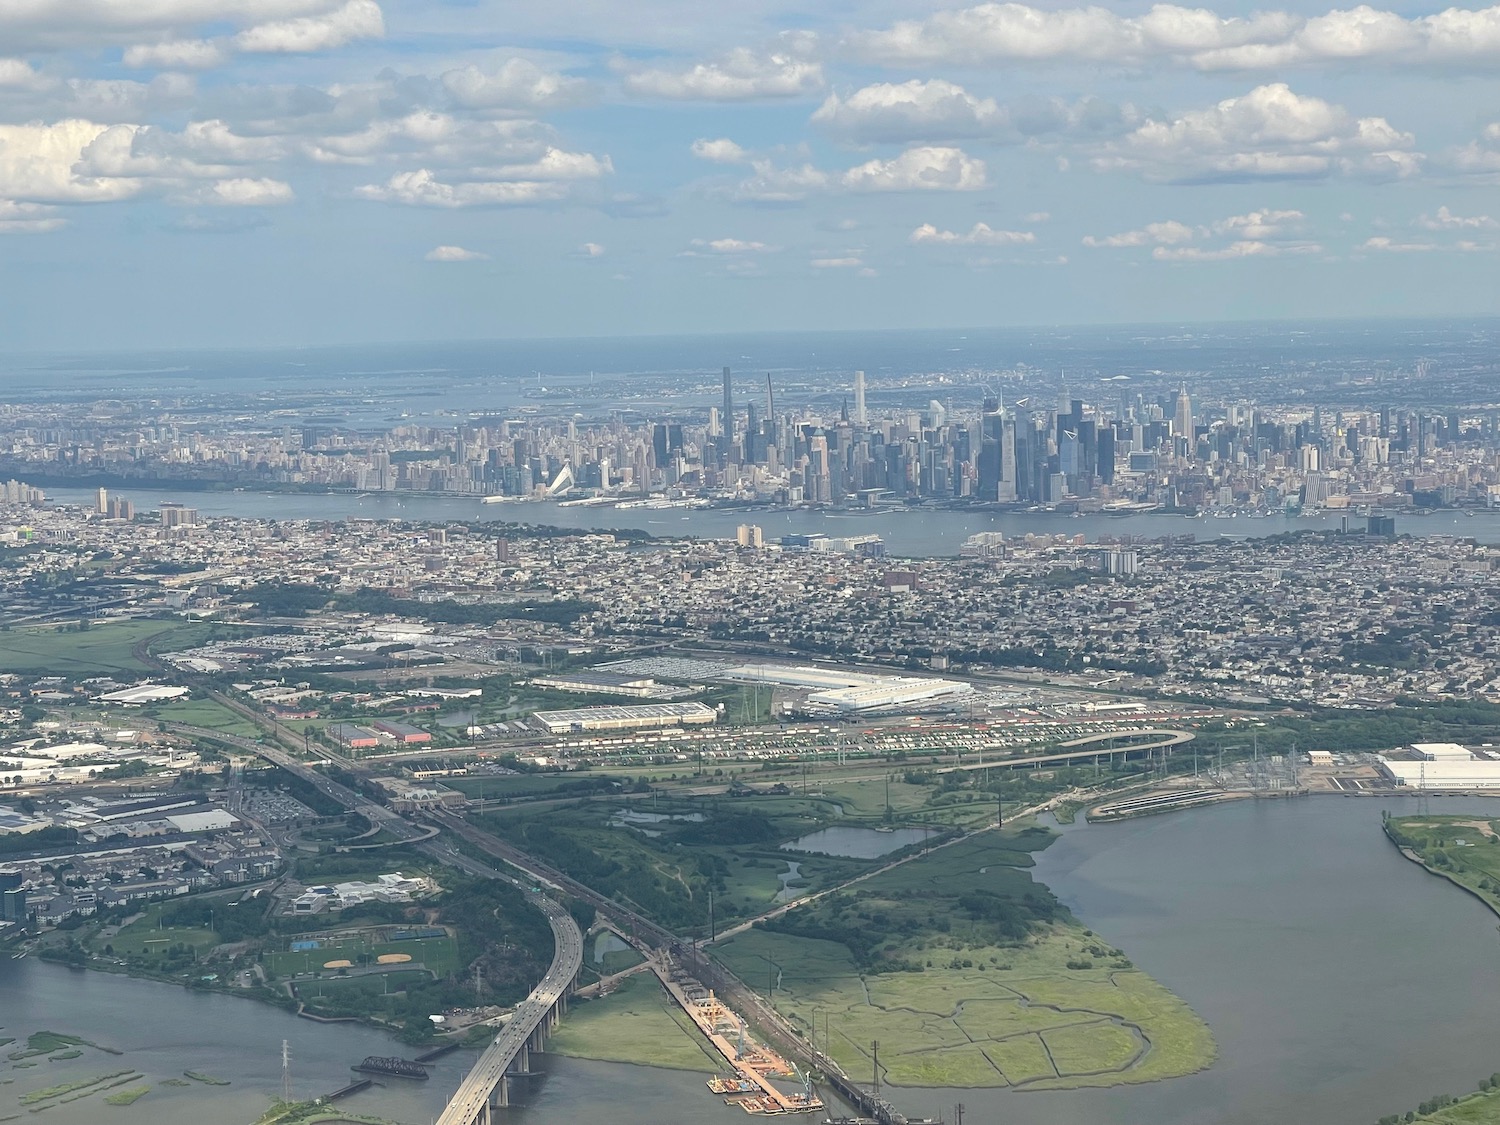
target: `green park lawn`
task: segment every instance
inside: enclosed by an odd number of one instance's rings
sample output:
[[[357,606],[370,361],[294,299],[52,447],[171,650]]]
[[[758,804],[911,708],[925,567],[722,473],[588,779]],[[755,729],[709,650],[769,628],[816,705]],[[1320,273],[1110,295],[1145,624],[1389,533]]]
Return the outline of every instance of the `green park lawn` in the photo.
[[[412,961],[393,965],[391,972],[410,971],[418,965],[441,978],[461,968],[456,940],[451,937],[415,939],[396,942],[380,942],[376,933],[361,933],[333,940],[319,939],[322,945],[316,950],[267,952],[264,956],[264,966],[269,973],[279,977],[290,977],[296,974],[324,973],[333,978],[338,970],[324,970],[324,963],[335,960],[349,960],[359,967],[361,955],[367,955],[372,965],[378,963],[378,957],[385,954],[408,954]]]
[[[106,944],[111,946],[116,955],[144,955],[161,952],[179,943],[194,949],[201,955],[220,943],[219,935],[204,927],[160,927],[160,919],[164,907],[177,904],[151,904],[144,911],[142,917],[119,931],[115,936],[107,938],[97,937],[91,942],[98,951]]]

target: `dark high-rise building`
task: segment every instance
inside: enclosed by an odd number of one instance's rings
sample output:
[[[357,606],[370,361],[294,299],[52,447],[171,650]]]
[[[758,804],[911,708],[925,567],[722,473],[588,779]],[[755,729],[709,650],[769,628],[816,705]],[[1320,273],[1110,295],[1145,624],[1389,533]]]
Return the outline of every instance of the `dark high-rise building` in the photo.
[[[727,449],[732,442],[734,431],[734,414],[732,402],[731,388],[732,384],[730,367],[725,366],[722,371],[722,389],[721,426],[726,439],[723,443],[723,447]]]
[[[1112,427],[1106,426],[1099,429],[1097,436],[1097,474],[1101,484],[1108,486],[1113,484],[1115,473],[1115,432]]]
[[[653,426],[652,437],[652,449],[656,466],[663,469],[668,463],[669,458],[668,439],[668,428],[666,424],[658,423]]]

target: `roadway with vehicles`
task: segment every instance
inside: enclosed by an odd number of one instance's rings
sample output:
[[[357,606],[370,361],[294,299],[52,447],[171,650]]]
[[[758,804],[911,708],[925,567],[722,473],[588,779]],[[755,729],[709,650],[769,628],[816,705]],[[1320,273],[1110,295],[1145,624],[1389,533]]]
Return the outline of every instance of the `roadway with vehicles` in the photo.
[[[503,1028],[472,1067],[438,1119],[437,1125],[489,1125],[493,1104],[509,1104],[509,1074],[519,1060],[521,1072],[529,1071],[529,1054],[556,1025],[582,965],[583,937],[576,923],[566,909],[548,897],[535,892],[530,898],[547,917],[554,935],[555,953],[547,974],[522,1003],[518,1005]]]

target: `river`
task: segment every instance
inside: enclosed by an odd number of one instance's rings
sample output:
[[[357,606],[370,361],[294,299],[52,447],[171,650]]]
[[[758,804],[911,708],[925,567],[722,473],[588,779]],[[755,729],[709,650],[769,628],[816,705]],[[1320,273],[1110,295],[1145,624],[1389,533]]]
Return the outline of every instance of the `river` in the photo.
[[[334,520],[364,518],[421,521],[505,521],[591,530],[634,529],[660,536],[733,539],[740,523],[760,525],[768,541],[790,534],[824,533],[836,537],[878,533],[891,555],[902,557],[956,556],[965,540],[976,533],[999,531],[1010,537],[1038,534],[1084,535],[1090,543],[1105,538],[1195,535],[1198,539],[1261,537],[1301,530],[1337,530],[1345,517],[1331,513],[1222,518],[1145,513],[1124,516],[962,509],[899,508],[862,512],[803,510],[736,511],[562,506],[555,502],[482,504],[477,498],[429,493],[312,494],[247,492],[182,492],[121,489],[144,512],[168,498],[186,503],[207,517]],[[1500,543],[1500,511],[1476,512],[1442,511],[1423,516],[1397,516],[1397,531],[1403,534],[1468,536],[1486,543]],[[61,503],[94,506],[94,490],[48,489],[49,497]],[[1350,528],[1363,527],[1363,517],[1348,515]]]
[[[1440,1092],[1465,1092],[1500,1065],[1500,940],[1495,917],[1477,901],[1401,858],[1380,833],[1380,809],[1411,812],[1410,801],[1317,797],[1294,801],[1245,801],[1110,825],[1068,827],[1038,858],[1036,873],[1083,920],[1183,998],[1210,1023],[1221,1053],[1211,1070],[1176,1081],[1099,1091],[1013,1093],[1005,1090],[895,1091],[895,1101],[910,1112],[935,1114],[963,1101],[968,1122],[1026,1125],[1365,1125]],[[68,1125],[243,1125],[261,1112],[280,1085],[279,1043],[290,1040],[296,1094],[324,1093],[348,1081],[348,1067],[367,1054],[401,1053],[400,1045],[373,1030],[347,1025],[318,1025],[248,1001],[27,961],[0,960],[0,1020],[9,1036],[45,1028],[78,1034],[128,1052],[118,1059],[89,1051],[80,1059],[3,1072],[14,1084],[0,1088],[0,1118],[24,1090],[133,1065],[155,1082],[191,1068],[232,1080],[231,1087],[157,1088],[133,1107],[110,1107],[91,1097],[41,1116]],[[742,1112],[719,1105],[694,1074],[555,1058],[533,1105],[511,1112],[518,1125],[573,1125],[588,1118],[633,1125],[744,1121]],[[351,1097],[347,1107],[414,1123],[430,1121],[474,1055],[449,1055],[426,1084],[397,1083]],[[1470,798],[1437,801],[1436,811],[1498,813],[1500,805]]]

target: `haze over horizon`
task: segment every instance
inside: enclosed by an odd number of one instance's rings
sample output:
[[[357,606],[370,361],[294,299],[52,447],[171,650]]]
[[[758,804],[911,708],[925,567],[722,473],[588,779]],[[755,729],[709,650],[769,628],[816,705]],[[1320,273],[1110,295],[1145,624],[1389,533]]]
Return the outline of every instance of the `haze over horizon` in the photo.
[[[752,0],[710,21],[680,0],[650,0],[626,10],[588,0],[517,6],[490,0],[242,0],[26,1],[0,9],[0,235],[0,336],[11,349],[195,347],[847,329],[1215,322],[1287,318],[1492,316],[1500,226],[1490,194],[1500,173],[1500,8],[1278,6],[1064,6],[895,0],[795,8]]]

